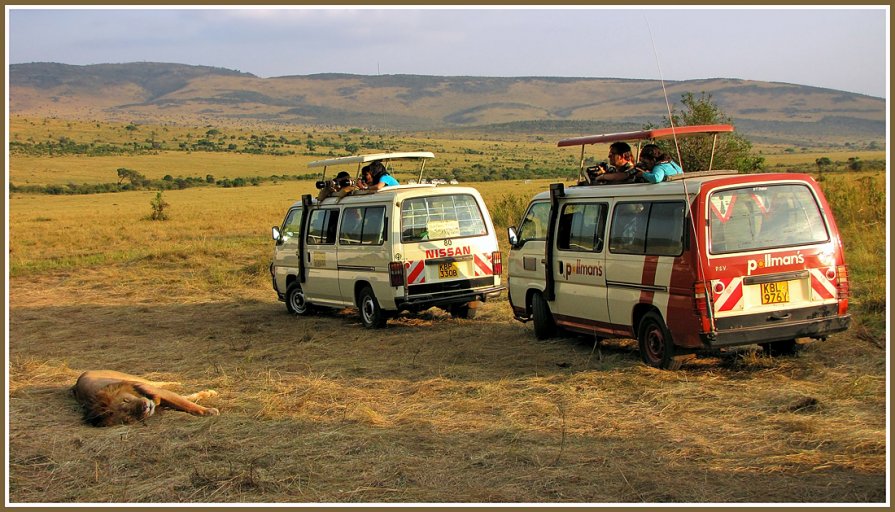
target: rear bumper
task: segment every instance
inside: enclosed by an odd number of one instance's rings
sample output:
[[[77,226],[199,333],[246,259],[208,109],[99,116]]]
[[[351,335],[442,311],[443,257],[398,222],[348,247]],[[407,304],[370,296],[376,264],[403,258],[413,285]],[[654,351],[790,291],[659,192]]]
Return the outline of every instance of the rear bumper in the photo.
[[[427,309],[434,306],[446,306],[474,301],[479,301],[486,302],[487,300],[497,298],[506,287],[504,286],[494,286],[492,287],[428,294],[413,295],[405,297],[395,297],[396,309],[401,310],[405,309],[416,311]]]
[[[705,345],[713,348],[771,342],[799,338],[824,338],[829,335],[847,330],[852,317],[848,314],[840,316],[834,312],[832,307],[824,306],[822,307],[788,311],[789,318],[783,319],[773,318],[766,314],[720,319],[716,321],[717,332],[710,334],[702,335]]]

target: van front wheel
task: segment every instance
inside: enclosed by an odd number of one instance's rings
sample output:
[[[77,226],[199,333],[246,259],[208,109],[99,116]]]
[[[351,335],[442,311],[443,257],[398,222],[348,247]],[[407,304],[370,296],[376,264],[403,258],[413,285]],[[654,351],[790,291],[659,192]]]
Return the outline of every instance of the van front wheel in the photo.
[[[537,339],[542,340],[551,338],[556,336],[557,330],[556,324],[546,300],[541,294],[536,292],[532,297],[531,307],[534,324],[534,331]]]
[[[308,315],[311,311],[311,306],[307,303],[306,298],[299,283],[295,282],[290,285],[287,290],[285,303],[288,311],[291,313],[299,315]]]
[[[387,319],[385,313],[381,308],[371,287],[366,287],[361,290],[359,298],[359,313],[364,327],[371,328],[380,328],[386,325]]]
[[[640,324],[638,339],[641,358],[646,365],[668,370],[676,370],[680,368],[684,358],[675,355],[675,350],[671,336],[665,324],[660,315],[654,312],[650,312],[645,315]]]

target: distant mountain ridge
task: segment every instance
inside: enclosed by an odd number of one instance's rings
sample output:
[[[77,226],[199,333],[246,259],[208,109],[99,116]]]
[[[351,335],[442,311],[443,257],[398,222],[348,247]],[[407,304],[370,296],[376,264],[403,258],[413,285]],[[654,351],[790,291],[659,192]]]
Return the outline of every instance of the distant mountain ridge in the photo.
[[[668,114],[662,84],[659,80],[610,78],[383,75],[370,76],[335,73],[261,78],[249,73],[215,67],[141,62],[79,66],[53,63],[12,64],[9,69],[11,115],[45,115],[134,122],[251,122],[363,127],[401,131],[424,130],[526,130],[565,131],[587,126],[639,127],[648,122],[658,123]],[[676,108],[683,93],[709,93],[716,104],[734,120],[738,130],[754,140],[796,143],[806,138],[831,143],[885,140],[885,100],[855,93],[791,84],[720,78],[665,82],[665,89]]]

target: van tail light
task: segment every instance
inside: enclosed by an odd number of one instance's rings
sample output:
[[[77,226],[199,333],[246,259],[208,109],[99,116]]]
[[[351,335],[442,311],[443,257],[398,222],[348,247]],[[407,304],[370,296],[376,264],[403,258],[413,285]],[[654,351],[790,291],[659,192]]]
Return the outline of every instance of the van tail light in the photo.
[[[502,274],[502,257],[500,251],[493,251],[492,254],[492,266],[493,274],[498,276]]]
[[[846,314],[848,309],[848,301],[850,293],[848,270],[846,265],[841,265],[837,267],[837,273],[838,279],[837,283],[838,299],[838,314],[841,316]]]
[[[393,287],[400,287],[405,285],[404,270],[404,263],[394,261],[389,263],[388,267],[390,284]]]
[[[695,310],[700,326],[700,332],[704,333],[708,333],[712,331],[711,318],[709,312],[709,303],[707,298],[705,285],[701,281],[694,284],[694,302]]]

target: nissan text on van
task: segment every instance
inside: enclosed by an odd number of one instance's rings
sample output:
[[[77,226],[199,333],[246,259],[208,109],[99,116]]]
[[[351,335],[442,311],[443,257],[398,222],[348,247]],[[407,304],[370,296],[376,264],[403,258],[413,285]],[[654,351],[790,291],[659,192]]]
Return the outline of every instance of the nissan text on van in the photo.
[[[501,285],[501,255],[490,215],[478,191],[471,187],[416,184],[389,186],[375,192],[358,190],[351,186],[331,194],[305,195],[289,209],[282,225],[272,229],[276,246],[271,271],[274,289],[292,314],[306,315],[315,307],[357,307],[363,326],[383,327],[389,317],[401,311],[419,311],[434,307],[443,308],[455,317],[474,318],[478,304],[499,296],[505,286]],[[312,162],[309,167],[323,167],[323,178],[328,167],[345,165],[358,167],[355,176],[359,176],[361,167],[377,160],[387,166],[400,161],[425,161],[435,156],[429,152],[404,152],[350,156]],[[324,189],[333,183],[324,179],[318,182],[318,188]]]
[[[709,171],[686,172],[656,184],[642,183],[570,186],[556,184],[533,198],[518,228],[509,227],[508,296],[517,320],[533,320],[535,335],[541,339],[553,336],[560,328],[601,338],[637,338],[641,357],[646,364],[663,369],[678,369],[683,360],[700,351],[758,343],[771,354],[794,352],[798,338],[823,338],[848,328],[849,284],[842,243],[831,209],[816,181],[806,174],[739,174],[734,171]],[[559,146],[583,145],[616,141],[637,141],[700,133],[716,134],[734,129],[729,125],[676,127],[560,140]]]

